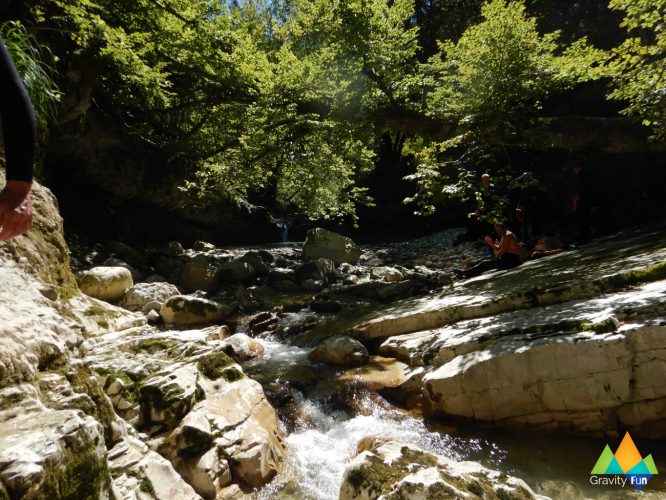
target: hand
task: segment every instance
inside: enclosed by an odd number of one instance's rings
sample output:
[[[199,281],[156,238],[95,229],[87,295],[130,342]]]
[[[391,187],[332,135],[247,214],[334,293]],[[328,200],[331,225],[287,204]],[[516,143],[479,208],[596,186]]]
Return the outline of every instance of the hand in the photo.
[[[16,181],[10,180],[0,194],[0,240],[7,240],[24,233],[28,231],[32,224],[33,212],[30,193],[31,183],[24,181]]]

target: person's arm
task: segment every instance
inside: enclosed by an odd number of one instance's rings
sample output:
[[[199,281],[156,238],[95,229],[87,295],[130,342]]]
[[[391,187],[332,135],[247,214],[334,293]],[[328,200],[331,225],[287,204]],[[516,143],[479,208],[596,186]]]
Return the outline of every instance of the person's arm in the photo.
[[[498,259],[502,257],[507,250],[508,244],[508,239],[506,235],[500,239],[499,246],[497,246],[497,249],[495,253],[495,259]]]
[[[490,247],[495,255],[498,251],[500,247],[499,246],[495,244],[495,242],[492,237],[487,235],[484,238],[485,243]]]
[[[21,181],[25,183],[32,183],[33,167],[36,145],[36,121],[34,111],[28,94],[5,46],[4,42],[0,37],[0,89],[2,96],[0,100],[0,115],[2,119],[6,162],[6,177],[8,181]]]
[[[0,240],[11,238],[28,230],[32,221],[32,210],[29,195],[32,183],[33,167],[36,145],[36,120],[31,101],[4,43],[0,37],[0,112],[4,141],[7,184],[0,194]]]

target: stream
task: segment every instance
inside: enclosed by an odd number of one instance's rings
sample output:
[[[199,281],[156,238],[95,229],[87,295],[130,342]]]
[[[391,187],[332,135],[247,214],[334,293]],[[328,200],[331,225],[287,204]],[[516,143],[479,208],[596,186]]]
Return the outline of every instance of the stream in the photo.
[[[470,460],[525,480],[536,492],[559,499],[598,498],[626,498],[627,490],[615,487],[600,488],[589,485],[589,472],[605,444],[602,440],[534,433],[510,432],[441,423],[427,423],[417,414],[412,414],[384,402],[378,403],[378,396],[362,391],[357,397],[364,414],[351,415],[331,404],[326,395],[317,397],[316,391],[308,396],[298,394],[293,400],[301,417],[295,425],[291,422],[287,440],[289,455],[284,473],[260,491],[258,498],[265,500],[276,498],[327,500],[337,500],[346,465],[356,455],[358,443],[368,436],[387,435],[401,442],[416,445],[428,451],[459,461]],[[262,340],[266,350],[263,356],[244,365],[245,372],[261,381],[267,380],[296,366],[312,366],[315,370],[318,366],[307,359],[312,348],[299,347],[265,336]],[[650,481],[650,491],[666,494],[666,482],[658,476]],[[652,440],[650,451],[658,457],[666,457],[666,444]],[[270,399],[272,390],[269,385],[264,387]],[[659,461],[657,466],[666,467],[665,463]]]
[[[243,371],[262,385],[266,397],[277,413],[286,436],[287,452],[283,472],[252,494],[257,499],[295,499],[330,500],[338,498],[346,466],[358,452],[359,442],[368,437],[388,436],[397,442],[415,445],[427,451],[458,461],[473,461],[523,480],[537,493],[559,499],[598,498],[626,498],[637,493],[620,487],[590,485],[590,472],[606,445],[617,446],[618,438],[568,437],[549,432],[497,430],[483,424],[424,420],[419,408],[406,408],[388,392],[367,388],[358,373],[389,371],[375,360],[358,369],[311,361],[308,354],[323,340],[357,324],[367,313],[383,307],[392,301],[350,293],[348,285],[372,285],[382,281],[372,275],[375,270],[393,266],[416,283],[426,282],[428,286],[403,297],[427,297],[432,290],[442,291],[444,287],[432,281],[452,267],[480,258],[480,249],[469,245],[453,246],[455,232],[447,231],[418,240],[393,244],[365,246],[359,264],[338,270],[337,283],[322,290],[323,303],[335,302],[338,310],[315,312],[312,298],[317,292],[280,288],[263,280],[252,286],[229,286],[219,294],[220,302],[233,299],[250,306],[229,326],[234,333],[244,333],[261,341],[265,353],[242,363]],[[215,249],[233,259],[247,252],[263,252],[272,254],[271,271],[282,275],[301,264],[300,243],[284,243],[268,247]],[[666,443],[641,439],[641,452],[653,454],[658,470],[666,470]],[[650,479],[650,498],[666,498],[666,483],[661,475]],[[372,357],[378,354],[379,342],[369,341],[366,346]]]

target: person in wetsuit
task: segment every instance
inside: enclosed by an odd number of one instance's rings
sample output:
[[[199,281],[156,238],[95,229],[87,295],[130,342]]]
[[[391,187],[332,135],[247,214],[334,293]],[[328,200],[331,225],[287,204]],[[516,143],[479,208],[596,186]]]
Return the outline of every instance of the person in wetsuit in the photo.
[[[4,142],[6,170],[6,185],[0,193],[0,240],[7,240],[24,233],[30,229],[32,222],[32,207],[30,194],[33,174],[33,167],[36,145],[36,121],[34,111],[26,89],[12,61],[4,42],[0,36],[0,109]]]

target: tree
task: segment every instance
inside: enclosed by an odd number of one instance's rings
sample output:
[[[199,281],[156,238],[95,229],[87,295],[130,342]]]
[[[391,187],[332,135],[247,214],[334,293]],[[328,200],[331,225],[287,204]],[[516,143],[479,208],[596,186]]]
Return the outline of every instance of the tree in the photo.
[[[609,98],[629,103],[623,113],[640,119],[644,125],[651,127],[654,141],[666,141],[666,0],[611,0],[610,7],[625,13],[622,25],[630,35],[620,46],[613,50],[613,59],[610,66],[613,74],[612,91]]]
[[[508,137],[530,127],[538,115],[543,99],[583,81],[599,78],[603,75],[604,52],[590,47],[584,38],[564,47],[558,42],[559,33],[539,34],[536,19],[527,15],[523,1],[492,0],[483,5],[481,12],[483,20],[467,29],[459,40],[440,43],[440,51],[423,68],[424,79],[431,89],[428,96],[428,112],[441,120],[451,124],[449,138],[440,142],[428,143],[417,152],[420,164],[413,178],[420,190],[412,200],[418,203],[422,212],[429,213],[433,211],[434,191],[439,191],[445,196],[467,196],[472,189],[471,181],[475,176],[469,171],[477,162],[488,159],[487,144],[500,144]]]
[[[386,108],[409,100],[409,87],[403,80],[416,66],[417,28],[408,25],[413,13],[410,1],[339,1],[303,0],[291,2],[243,1],[220,3],[209,0],[83,0],[40,0],[35,8],[38,29],[53,30],[67,36],[62,58],[91,66],[98,82],[94,102],[120,123],[124,133],[149,146],[152,156],[168,167],[190,174],[190,188],[203,199],[221,194],[245,198],[263,189],[274,192],[279,206],[296,209],[314,218],[354,213],[355,204],[368,201],[363,191],[355,187],[356,178],[372,167],[375,139],[373,120]]]

